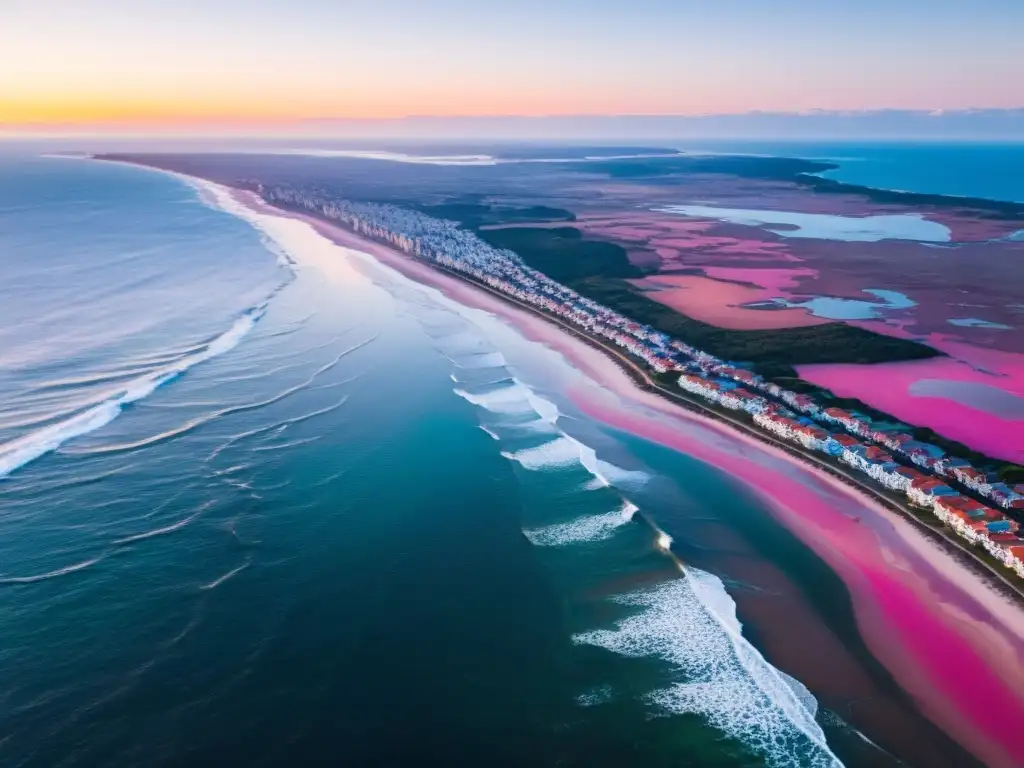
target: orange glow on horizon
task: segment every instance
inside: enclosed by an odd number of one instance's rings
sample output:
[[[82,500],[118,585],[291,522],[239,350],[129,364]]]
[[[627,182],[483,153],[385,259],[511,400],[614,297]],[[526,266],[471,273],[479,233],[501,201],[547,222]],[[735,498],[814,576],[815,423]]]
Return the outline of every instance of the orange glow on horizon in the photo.
[[[688,109],[667,109],[662,98],[641,92],[621,93],[606,88],[596,93],[578,89],[575,93],[508,87],[498,89],[438,88],[407,94],[390,88],[382,92],[348,90],[344,98],[323,98],[323,94],[267,87],[264,92],[207,93],[182,97],[177,94],[138,95],[72,95],[52,94],[47,97],[0,93],[0,129],[74,128],[85,127],[181,127],[199,125],[249,126],[262,125],[274,126],[333,120],[394,120],[424,116],[443,118],[484,117],[540,117],[630,115],[692,115],[746,111],[735,104],[715,103],[705,92],[683,100]]]

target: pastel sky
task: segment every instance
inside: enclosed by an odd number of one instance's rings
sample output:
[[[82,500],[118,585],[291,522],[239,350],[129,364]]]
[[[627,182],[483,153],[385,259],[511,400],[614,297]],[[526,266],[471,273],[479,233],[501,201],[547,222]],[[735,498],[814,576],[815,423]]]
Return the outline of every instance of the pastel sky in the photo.
[[[1020,55],[1024,0],[489,0],[0,0],[0,126],[124,123],[279,123],[308,118],[438,115],[693,114],[822,109],[1024,107],[1024,56]]]

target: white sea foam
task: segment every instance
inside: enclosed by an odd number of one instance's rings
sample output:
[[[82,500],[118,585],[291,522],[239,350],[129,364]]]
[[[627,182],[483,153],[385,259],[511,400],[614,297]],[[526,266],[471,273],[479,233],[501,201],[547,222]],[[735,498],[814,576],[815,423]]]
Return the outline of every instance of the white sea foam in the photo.
[[[284,390],[269,398],[259,401],[232,406],[204,414],[163,432],[126,443],[107,445],[74,451],[78,455],[118,453],[145,447],[179,437],[225,416],[260,409],[283,400],[304,389],[326,389],[333,388],[346,384],[349,380],[337,381],[317,387],[310,387],[318,377],[333,368],[347,355],[373,342],[377,337],[376,335],[341,352],[332,360],[318,368],[305,380]],[[286,420],[265,428],[261,428],[246,436],[272,430],[272,434],[279,434],[285,430],[290,422]],[[346,398],[342,399],[328,410],[332,410],[344,403]],[[210,458],[214,458],[219,451],[215,451]]]
[[[598,459],[595,450],[563,432],[556,432],[557,436],[543,444],[513,452],[504,452],[502,455],[521,464],[525,469],[539,471],[563,469],[574,464],[579,464],[595,478],[587,484],[587,488],[594,488],[612,486],[633,486],[645,483],[649,476],[644,472],[626,470],[608,462]]]
[[[151,394],[157,389],[194,366],[233,349],[253,327],[265,311],[266,303],[248,311],[238,318],[229,330],[209,342],[198,351],[128,382],[102,400],[82,412],[53,424],[38,429],[16,439],[0,445],[0,479],[28,463],[58,448],[69,440],[96,430],[112,422],[126,406],[139,401]]]
[[[513,384],[509,386],[479,393],[472,393],[460,388],[453,389],[454,393],[472,404],[491,412],[501,414],[520,414],[534,412],[524,394],[524,388],[518,384]]]
[[[594,477],[605,485],[628,486],[640,485],[646,482],[649,478],[645,472],[633,470],[627,470],[605,461],[599,460],[594,449],[573,438],[569,437],[578,447],[581,463]]]
[[[767,662],[753,646],[743,638],[735,614],[735,606],[718,578],[695,569],[686,569],[687,577],[615,598],[619,603],[644,609],[618,623],[615,629],[596,630],[574,636],[574,642],[598,646],[627,656],[642,657],[657,656],[678,666],[687,679],[647,695],[648,702],[667,714],[695,714],[765,758],[769,765],[784,768],[835,768],[842,764],[829,748],[806,695],[798,695],[785,677]]]
[[[479,425],[479,428],[493,439],[496,441],[500,441],[500,437],[494,432],[483,425]]]
[[[503,452],[503,456],[520,464],[527,470],[544,470],[559,469],[575,464],[580,464],[580,454],[577,442],[565,435],[561,435],[540,445],[513,452]]]
[[[542,420],[550,424],[554,424],[558,419],[560,415],[558,407],[554,403],[536,394],[530,387],[525,387],[526,391],[526,398],[530,405]],[[517,383],[521,383],[517,379]]]
[[[576,543],[600,541],[610,538],[618,528],[630,522],[638,508],[626,500],[622,507],[603,514],[583,516],[568,522],[525,531],[524,533],[531,543],[537,546],[563,546]]]
[[[230,190],[215,184],[182,176],[185,181],[202,190],[222,209],[248,221],[272,238],[299,264],[310,263],[325,271],[330,271],[329,263],[341,262],[339,254],[370,263],[398,285],[415,291],[439,306],[455,312],[458,316],[483,330],[495,319],[489,313],[464,306],[452,300],[436,289],[416,282],[362,252],[338,247],[326,240],[305,223],[281,217],[263,214],[249,208],[235,199]],[[558,407],[513,377],[513,386],[497,391],[502,394],[471,392],[460,387],[455,393],[481,408],[504,414],[528,413],[531,409],[538,414],[538,426],[547,432],[560,418]],[[562,437],[574,447],[574,457],[605,484],[642,482],[647,479],[644,473],[627,471],[597,459],[594,451],[563,433]],[[503,368],[508,362],[499,350],[469,356],[453,363],[464,369]],[[531,462],[543,460],[542,453],[523,456],[520,452],[519,457]],[[554,449],[568,455],[568,446],[563,441]],[[526,403],[521,406],[513,401],[513,396],[521,396]],[[334,258],[327,259],[329,248]]]
[[[667,552],[670,551],[673,540],[671,536],[665,532],[655,527],[657,533],[656,542],[656,546],[660,549]]]
[[[650,700],[669,711],[702,713],[710,722],[765,754],[773,765],[835,766],[839,764],[824,742],[824,737],[802,698],[739,634],[733,639],[726,627],[737,627],[734,608],[725,612],[726,619],[720,620],[700,602],[690,585],[701,573],[690,570],[691,578],[621,598],[626,603],[645,607],[646,611],[621,623],[617,629],[586,633],[575,638],[577,642],[590,643],[635,656],[660,655],[685,666],[692,681],[655,693]],[[338,253],[367,261],[403,283],[413,287],[470,319],[486,317],[487,313],[462,307],[435,289],[419,285],[362,253],[331,245],[303,223],[257,213],[235,201],[228,191],[216,185],[188,180],[212,192],[218,206],[245,219],[261,229],[273,227],[296,229],[296,239],[323,241],[317,252],[333,261]],[[276,234],[268,232],[290,254],[329,271],[327,260],[284,244]],[[499,352],[478,356],[473,367],[503,366],[506,362]],[[553,451],[567,456],[573,446],[575,461],[583,461],[571,438],[563,435]],[[732,602],[716,578],[703,574],[717,584],[726,601]],[[557,408],[546,412],[550,424],[557,420]],[[525,460],[545,463],[540,452]],[[298,228],[306,230],[299,239]],[[517,460],[525,459],[520,451]]]
[[[454,361],[456,365],[464,369],[470,370],[488,368],[493,368],[505,366],[507,362],[501,352],[496,351],[466,356],[463,360]]]
[[[471,393],[461,388],[454,388],[454,393],[471,403],[493,413],[504,415],[538,414],[536,420],[515,425],[536,432],[548,432],[554,435],[553,439],[541,445],[513,452],[502,453],[507,457],[518,462],[527,469],[538,470],[558,468],[577,463],[593,475],[595,487],[615,485],[635,486],[644,483],[648,478],[645,472],[627,470],[598,458],[595,450],[555,427],[561,415],[557,405],[538,394],[517,378],[510,377],[511,384],[497,389]]]
[[[579,706],[584,707],[596,706],[610,701],[614,696],[614,689],[609,685],[601,685],[593,688],[577,696],[576,700]]]

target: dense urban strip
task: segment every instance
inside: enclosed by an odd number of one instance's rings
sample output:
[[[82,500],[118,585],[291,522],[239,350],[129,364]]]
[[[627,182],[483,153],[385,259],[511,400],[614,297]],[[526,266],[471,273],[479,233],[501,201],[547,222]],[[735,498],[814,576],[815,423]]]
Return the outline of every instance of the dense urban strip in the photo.
[[[794,393],[735,363],[722,360],[656,330],[633,321],[529,268],[513,251],[495,249],[458,224],[387,204],[360,203],[332,197],[329,193],[254,183],[257,192],[271,204],[308,211],[339,223],[358,234],[384,242],[405,253],[462,274],[508,296],[557,317],[614,344],[661,376],[678,373],[679,388],[725,409],[747,413],[758,427],[784,440],[835,458],[887,488],[904,494],[913,505],[928,510],[968,542],[981,547],[1024,579],[1024,540],[1018,536],[1019,522],[978,499],[984,499],[1003,509],[1024,511],[1024,484],[1013,488],[992,478],[963,459],[947,456],[941,448],[914,439],[903,425],[877,422],[862,414],[824,406],[809,395]]]

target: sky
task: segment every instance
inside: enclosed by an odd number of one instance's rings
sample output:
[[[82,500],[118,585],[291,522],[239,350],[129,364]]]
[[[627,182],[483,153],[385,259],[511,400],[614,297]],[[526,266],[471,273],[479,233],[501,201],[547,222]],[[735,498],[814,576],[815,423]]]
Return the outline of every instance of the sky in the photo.
[[[0,127],[30,129],[65,126],[289,125],[302,120],[337,118],[378,119],[412,116],[691,115],[775,111],[900,109],[933,110],[1024,107],[1024,56],[1019,54],[1024,7],[1022,0],[587,0],[35,0],[0,0]]]

